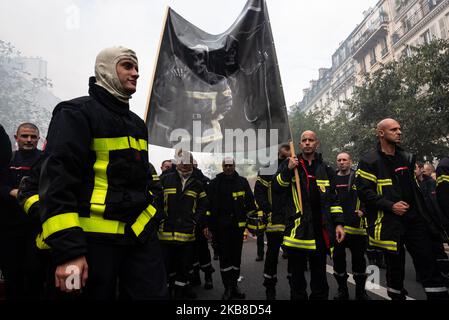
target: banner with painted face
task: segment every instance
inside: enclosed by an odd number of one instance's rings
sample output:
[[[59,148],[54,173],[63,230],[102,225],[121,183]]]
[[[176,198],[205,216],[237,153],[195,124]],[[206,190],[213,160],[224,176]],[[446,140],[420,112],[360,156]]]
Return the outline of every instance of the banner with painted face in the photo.
[[[222,34],[211,35],[193,25],[169,8],[163,31],[157,63],[145,119],[149,130],[149,143],[170,148],[177,147],[182,139],[189,146],[189,150],[207,152],[213,149],[230,152],[239,152],[270,147],[276,147],[290,138],[290,133],[284,97],[273,39],[265,1],[261,0],[249,0],[232,26]]]

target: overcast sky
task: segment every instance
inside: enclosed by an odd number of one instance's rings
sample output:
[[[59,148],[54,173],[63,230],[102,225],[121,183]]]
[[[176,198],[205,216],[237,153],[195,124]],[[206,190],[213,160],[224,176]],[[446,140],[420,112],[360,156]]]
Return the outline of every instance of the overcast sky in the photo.
[[[54,94],[64,100],[87,94],[88,77],[92,75],[96,55],[101,49],[114,45],[123,45],[135,50],[139,59],[140,75],[137,92],[131,102],[131,109],[139,115],[143,117],[164,15],[166,6],[171,7],[185,18],[208,33],[217,34],[224,32],[235,20],[245,5],[245,0],[66,0],[5,0],[0,2],[0,39],[11,42],[26,56],[39,56],[48,62],[48,76],[52,81]],[[363,18],[363,12],[376,4],[377,0],[319,0],[315,1],[293,0],[266,0],[269,12],[287,107],[302,99],[302,89],[309,86],[309,81],[318,77],[318,68],[331,66],[331,56],[341,43]]]

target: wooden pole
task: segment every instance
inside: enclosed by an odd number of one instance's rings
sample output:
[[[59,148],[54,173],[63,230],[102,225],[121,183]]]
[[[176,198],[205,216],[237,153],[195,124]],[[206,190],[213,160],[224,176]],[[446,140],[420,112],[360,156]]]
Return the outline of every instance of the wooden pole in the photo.
[[[303,213],[302,198],[302,194],[300,186],[300,181],[299,174],[297,166],[296,168],[294,168],[295,177],[296,187],[299,203],[299,207],[301,212],[301,216]],[[290,145],[291,157],[296,157],[296,151],[295,153],[294,143],[292,139],[289,142]]]
[[[150,106],[150,102],[154,80],[156,72],[158,61],[159,56],[162,43],[163,37],[165,30],[167,20],[170,7],[168,6],[167,5],[163,21],[161,35],[160,33],[160,38],[158,47],[157,52],[155,58],[154,67],[150,83],[149,88],[147,99],[146,109],[144,117],[144,120],[146,123],[148,115]]]

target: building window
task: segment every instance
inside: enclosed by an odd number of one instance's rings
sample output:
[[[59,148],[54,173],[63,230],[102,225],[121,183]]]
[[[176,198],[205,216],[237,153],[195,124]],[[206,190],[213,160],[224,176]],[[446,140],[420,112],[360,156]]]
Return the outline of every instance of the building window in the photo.
[[[429,30],[426,30],[421,36],[421,43],[425,44],[429,44],[431,41],[431,35]]]
[[[370,65],[373,66],[377,61],[376,57],[375,48],[372,48],[370,51],[369,55],[370,57]]]
[[[386,38],[382,38],[381,43],[381,54],[383,58],[388,52],[388,47]]]

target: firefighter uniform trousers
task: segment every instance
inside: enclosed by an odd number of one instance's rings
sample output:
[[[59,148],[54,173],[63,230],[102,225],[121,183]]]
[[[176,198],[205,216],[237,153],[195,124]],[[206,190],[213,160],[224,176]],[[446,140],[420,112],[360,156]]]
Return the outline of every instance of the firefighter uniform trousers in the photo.
[[[326,269],[327,251],[323,248],[319,248],[315,251],[301,250],[291,248],[287,248],[288,256],[288,266],[291,273],[290,285],[291,289],[291,300],[328,300],[329,288],[327,281]],[[307,290],[307,282],[305,276],[305,271],[307,271],[307,261],[309,261],[311,279],[310,281],[311,293],[308,297]]]
[[[89,278],[86,288],[86,295],[89,300],[110,300],[115,299],[117,285],[120,293],[119,300],[145,300],[154,299],[158,300],[167,298],[166,277],[162,259],[161,248],[158,239],[148,239],[147,242],[130,245],[109,244],[88,240],[88,252],[86,257],[89,268]],[[120,280],[117,284],[117,275]]]
[[[268,288],[269,287],[274,287],[277,282],[277,268],[280,248],[282,244],[283,240],[283,232],[269,232],[265,232],[267,239],[267,246],[266,257],[264,267],[264,286]]]
[[[163,249],[163,253],[167,272],[168,276],[168,284],[171,289],[177,288],[181,289],[185,287],[189,284],[189,272],[192,266],[193,242],[189,242],[181,243],[169,241],[161,241]]]
[[[346,233],[345,240],[341,243],[336,242],[333,254],[333,264],[334,272],[338,279],[344,279],[344,283],[346,286],[347,277],[348,279],[346,260],[346,247],[351,251],[352,269],[355,281],[358,282],[359,280],[365,282],[366,278],[366,265],[365,254],[367,243],[367,235],[358,235]]]
[[[217,243],[220,253],[219,258],[222,281],[225,288],[231,287],[231,288],[236,286],[240,273],[241,258],[243,243],[243,239],[244,227],[240,227],[233,225],[227,226],[218,226],[217,231]]]
[[[412,257],[416,271],[420,275],[422,284],[427,295],[428,299],[432,299],[447,298],[447,289],[443,284],[443,280],[439,272],[436,262],[435,252],[427,249],[432,248],[432,241],[431,236],[422,218],[417,213],[410,217],[404,216],[405,233],[398,244],[398,252],[386,252],[385,256],[387,267],[387,271],[386,275],[387,279],[388,293],[389,297],[394,300],[405,300],[406,296],[406,291],[403,286],[405,275],[405,252],[404,245]]]
[[[208,239],[204,236],[202,228],[195,228],[195,241],[193,247],[193,263],[192,268],[189,273],[191,274],[195,272],[199,269],[206,273],[212,273],[216,270],[212,267],[211,259],[211,255],[209,250]]]

